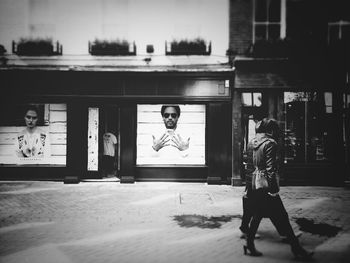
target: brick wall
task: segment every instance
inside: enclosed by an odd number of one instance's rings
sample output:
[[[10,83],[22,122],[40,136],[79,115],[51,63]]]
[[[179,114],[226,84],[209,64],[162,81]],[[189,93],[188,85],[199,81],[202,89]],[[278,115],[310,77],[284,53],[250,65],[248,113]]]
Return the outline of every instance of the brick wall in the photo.
[[[230,35],[229,38],[229,46],[230,50],[238,53],[239,54],[243,54],[249,47],[252,42],[252,20],[253,4],[253,0],[230,0],[230,7],[229,30]]]

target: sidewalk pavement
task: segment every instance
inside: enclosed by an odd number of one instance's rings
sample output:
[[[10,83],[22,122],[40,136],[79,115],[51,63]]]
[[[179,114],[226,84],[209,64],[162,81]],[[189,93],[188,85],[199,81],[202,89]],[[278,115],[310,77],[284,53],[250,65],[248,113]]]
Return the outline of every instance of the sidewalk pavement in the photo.
[[[17,263],[21,262],[36,263],[108,262],[153,263],[183,263],[198,262],[203,263],[250,262],[295,262],[288,244],[282,242],[269,219],[263,219],[258,231],[262,238],[256,240],[256,247],[264,253],[263,257],[257,258],[243,255],[243,246],[246,240],[240,239],[239,227],[242,213],[241,198],[245,188],[226,185],[208,185],[204,183],[190,183],[138,182],[134,184],[122,184],[110,178],[106,180],[86,181],[76,184],[64,184],[60,182],[28,181],[0,181],[0,263]],[[349,262],[350,254],[350,190],[339,187],[282,187],[280,193],[290,217],[293,228],[303,233],[299,239],[304,247],[315,251],[313,262]]]

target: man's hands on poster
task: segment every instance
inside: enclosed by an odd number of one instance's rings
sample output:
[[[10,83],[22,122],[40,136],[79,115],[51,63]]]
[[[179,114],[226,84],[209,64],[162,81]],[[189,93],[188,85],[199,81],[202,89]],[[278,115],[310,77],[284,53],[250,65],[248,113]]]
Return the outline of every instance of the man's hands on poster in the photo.
[[[168,134],[164,133],[159,139],[156,139],[154,135],[152,135],[153,139],[153,146],[152,146],[155,151],[158,151],[164,147],[169,145],[169,143],[167,143],[171,140],[170,139]]]
[[[171,145],[181,151],[185,151],[186,150],[189,148],[189,144],[190,138],[184,140],[179,134],[174,134],[173,136],[166,133],[165,133],[158,139],[156,139],[154,135],[152,135],[153,139],[153,146],[152,146],[155,151],[158,151],[164,147]],[[172,143],[169,142],[171,141]]]
[[[175,143],[171,145],[173,146],[180,150],[181,151],[187,150],[189,148],[189,144],[190,138],[189,138],[186,140],[185,140],[178,134],[177,134],[172,137],[172,141]]]

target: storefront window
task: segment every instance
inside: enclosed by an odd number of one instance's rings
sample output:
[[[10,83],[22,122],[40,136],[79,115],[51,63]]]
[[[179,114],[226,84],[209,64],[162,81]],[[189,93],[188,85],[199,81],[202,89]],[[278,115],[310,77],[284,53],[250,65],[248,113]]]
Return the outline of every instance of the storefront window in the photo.
[[[67,117],[66,104],[16,104],[6,105],[2,104],[0,108],[1,121],[0,126],[0,164],[5,165],[16,165],[27,166],[33,165],[66,166],[66,147],[67,125]]]
[[[205,165],[205,143],[206,111],[205,105],[191,105],[158,104],[154,105],[137,105],[137,156],[136,165]]]
[[[308,92],[285,92],[284,95],[285,121],[285,163],[295,162],[304,163],[316,162],[329,160],[331,151],[330,147],[330,131],[331,127],[329,118],[332,112],[332,94],[328,92],[324,93]]]

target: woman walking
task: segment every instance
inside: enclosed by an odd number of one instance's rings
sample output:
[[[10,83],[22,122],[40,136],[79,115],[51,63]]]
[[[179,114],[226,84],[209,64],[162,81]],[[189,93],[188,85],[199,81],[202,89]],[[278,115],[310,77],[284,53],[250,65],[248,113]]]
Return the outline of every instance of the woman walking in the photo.
[[[279,222],[279,228],[283,230],[284,234],[288,237],[292,252],[296,258],[304,260],[311,259],[313,252],[306,251],[300,244],[298,239],[295,235],[289,221],[289,216],[285,209],[279,194],[279,187],[277,171],[277,142],[280,132],[277,121],[273,119],[264,118],[263,120],[257,123],[256,130],[256,135],[248,146],[253,151],[252,164],[247,164],[253,166],[255,170],[252,174],[251,187],[248,187],[247,192],[248,197],[252,205],[253,216],[250,222],[247,237],[247,243],[244,247],[244,254],[249,254],[252,256],[262,256],[263,254],[255,248],[254,239],[261,220],[265,217],[269,217],[272,222]]]

